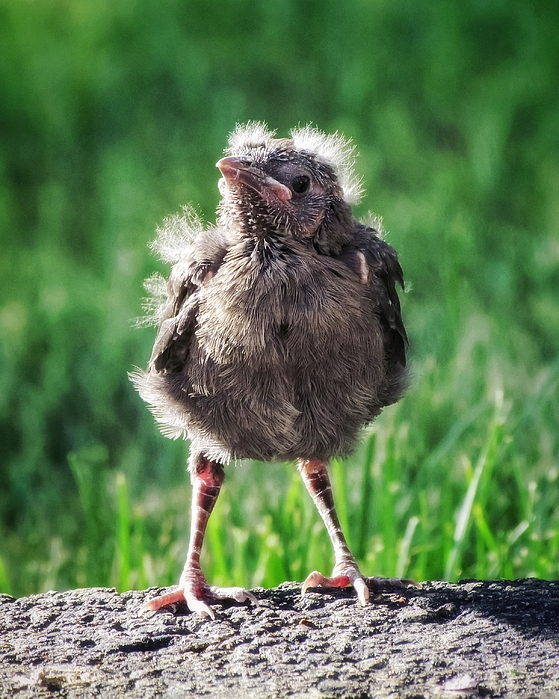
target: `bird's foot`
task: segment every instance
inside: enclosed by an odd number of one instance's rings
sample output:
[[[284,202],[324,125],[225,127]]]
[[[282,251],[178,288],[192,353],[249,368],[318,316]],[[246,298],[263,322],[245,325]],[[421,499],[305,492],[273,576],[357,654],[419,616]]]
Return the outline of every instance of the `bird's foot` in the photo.
[[[376,590],[384,588],[393,589],[400,589],[419,586],[415,582],[410,580],[397,578],[363,577],[356,566],[336,566],[332,577],[327,577],[316,571],[312,572],[305,580],[302,587],[302,596],[306,594],[307,589],[316,587],[325,588],[340,588],[352,585],[356,591],[360,603],[363,607],[368,604],[370,594],[369,587]]]
[[[340,588],[352,585],[356,591],[360,603],[363,607],[368,603],[369,597],[369,590],[365,581],[358,568],[355,564],[344,564],[335,566],[332,577],[327,577],[317,571],[315,571],[308,575],[302,586],[302,597],[309,587],[334,588]]]
[[[206,601],[232,599],[242,603],[248,600],[256,606],[260,603],[251,592],[239,587],[221,588],[207,585],[204,580],[204,584],[190,583],[181,585],[176,589],[149,600],[141,607],[141,612],[156,611],[166,606],[185,601],[189,610],[207,618],[215,619],[215,613]]]

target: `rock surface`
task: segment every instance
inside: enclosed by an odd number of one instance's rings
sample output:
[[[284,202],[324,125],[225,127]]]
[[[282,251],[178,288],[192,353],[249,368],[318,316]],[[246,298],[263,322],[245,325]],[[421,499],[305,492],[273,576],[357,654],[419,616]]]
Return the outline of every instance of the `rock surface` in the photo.
[[[405,697],[505,697],[526,698],[559,697],[559,582],[523,581],[428,583],[396,593],[379,591],[365,609],[357,605],[351,589],[328,592],[311,591],[302,599],[299,586],[288,582],[274,590],[253,590],[261,602],[258,608],[235,604],[216,605],[217,620],[204,620],[181,608],[139,617],[140,606],[158,591],[118,593],[112,589],[88,589],[43,594],[17,600],[0,594],[0,697],[34,697],[128,697],[142,699],[154,697],[268,698],[295,697]]]

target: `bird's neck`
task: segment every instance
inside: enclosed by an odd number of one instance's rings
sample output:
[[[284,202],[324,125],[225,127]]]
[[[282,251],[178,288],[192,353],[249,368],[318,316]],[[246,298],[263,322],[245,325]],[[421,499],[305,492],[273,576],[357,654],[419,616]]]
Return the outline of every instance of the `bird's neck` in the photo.
[[[332,256],[338,256],[343,247],[351,242],[354,237],[356,222],[353,218],[351,210],[348,206],[344,207],[336,206],[327,210],[323,219],[313,238],[313,246],[320,254]]]

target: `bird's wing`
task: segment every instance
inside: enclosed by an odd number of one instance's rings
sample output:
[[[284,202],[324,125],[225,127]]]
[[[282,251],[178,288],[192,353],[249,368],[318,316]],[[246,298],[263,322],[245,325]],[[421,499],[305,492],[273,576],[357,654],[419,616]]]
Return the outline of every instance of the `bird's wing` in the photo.
[[[199,288],[216,274],[223,261],[228,249],[225,238],[214,231],[205,231],[185,252],[184,256],[173,267],[167,286],[167,299],[149,362],[149,369],[158,373],[174,373],[182,370],[189,356],[192,337],[195,328],[199,304]]]
[[[400,302],[396,288],[397,283],[403,290],[404,286],[403,273],[395,250],[377,235],[377,231],[361,224],[356,231],[355,242],[344,251],[341,257],[360,276],[362,283],[370,288],[373,300],[377,307],[377,312],[385,329],[384,338],[385,348],[388,361],[403,368],[406,364],[406,351],[408,340],[402,319]]]

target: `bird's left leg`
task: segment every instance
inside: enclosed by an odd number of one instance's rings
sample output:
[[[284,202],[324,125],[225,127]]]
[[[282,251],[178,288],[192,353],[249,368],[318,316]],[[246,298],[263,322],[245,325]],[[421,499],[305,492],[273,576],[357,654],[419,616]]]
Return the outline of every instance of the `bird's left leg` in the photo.
[[[200,566],[200,555],[208,521],[220,491],[224,478],[223,466],[219,462],[212,461],[201,455],[197,455],[191,461],[191,472],[193,488],[190,538],[186,562],[177,589],[148,601],[143,607],[144,611],[149,610],[154,611],[173,603],[185,601],[190,611],[215,619],[215,613],[205,600],[232,598],[240,602],[248,600],[257,605],[258,601],[253,594],[241,588],[234,587],[226,588],[209,587]]]
[[[298,467],[306,487],[314,502],[325,524],[334,548],[335,564],[332,577],[328,578],[317,571],[312,572],[303,583],[302,592],[303,596],[309,587],[344,587],[350,584],[355,588],[361,605],[366,605],[369,598],[369,590],[353,556],[350,551],[341,528],[339,520],[336,513],[331,486],[325,462],[320,460],[299,460]]]

